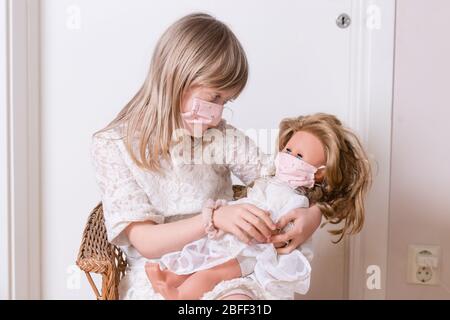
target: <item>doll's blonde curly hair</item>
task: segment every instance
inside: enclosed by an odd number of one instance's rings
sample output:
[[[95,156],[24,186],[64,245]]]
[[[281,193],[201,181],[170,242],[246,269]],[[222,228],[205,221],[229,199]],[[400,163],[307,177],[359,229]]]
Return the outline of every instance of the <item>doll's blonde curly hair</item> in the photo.
[[[323,181],[317,181],[314,187],[310,189],[302,189],[310,201],[318,206],[328,223],[336,225],[344,221],[343,227],[329,232],[340,237],[336,242],[340,242],[345,234],[355,234],[361,231],[364,221],[364,200],[372,179],[370,164],[367,156],[358,137],[349,129],[345,127],[339,119],[333,115],[321,113],[317,114],[284,119],[280,124],[280,128],[278,140],[278,150],[282,151],[292,136],[299,131],[304,131],[315,135],[323,144],[326,156],[326,166]]]

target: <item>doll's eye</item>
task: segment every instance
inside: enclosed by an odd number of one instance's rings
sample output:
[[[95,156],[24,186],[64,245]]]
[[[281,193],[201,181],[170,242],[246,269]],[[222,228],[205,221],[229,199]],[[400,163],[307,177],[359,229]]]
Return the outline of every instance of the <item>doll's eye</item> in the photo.
[[[292,151],[290,148],[286,148],[286,152],[290,154]]]
[[[303,156],[301,154],[297,154],[297,158],[302,159],[303,159]]]

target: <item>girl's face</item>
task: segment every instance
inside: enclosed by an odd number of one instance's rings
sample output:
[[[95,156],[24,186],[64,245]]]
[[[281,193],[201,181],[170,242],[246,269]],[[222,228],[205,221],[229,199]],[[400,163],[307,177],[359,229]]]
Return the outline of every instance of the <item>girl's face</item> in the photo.
[[[323,144],[316,136],[306,131],[298,131],[292,136],[282,151],[299,158],[312,165],[317,168],[321,167],[326,165],[326,156]],[[315,175],[315,180],[319,181],[323,178],[324,174],[324,170],[318,170]]]
[[[193,99],[196,98],[209,102],[221,105],[224,105],[231,100],[235,92],[231,90],[219,90],[211,88],[200,86],[196,86],[191,88],[183,95],[181,103],[181,113],[185,113],[191,111],[193,104]],[[214,127],[211,125],[202,125],[201,135],[209,128]],[[188,127],[187,129],[191,132],[193,128]],[[190,124],[186,124],[186,126],[190,126]]]

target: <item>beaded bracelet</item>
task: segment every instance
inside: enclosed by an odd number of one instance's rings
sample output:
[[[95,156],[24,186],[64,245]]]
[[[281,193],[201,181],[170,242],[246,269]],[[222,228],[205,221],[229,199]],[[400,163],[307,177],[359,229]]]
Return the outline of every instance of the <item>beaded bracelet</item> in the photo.
[[[205,231],[209,239],[215,239],[219,237],[223,234],[223,231],[216,228],[213,221],[213,217],[214,211],[223,206],[227,204],[227,201],[222,199],[215,201],[211,199],[208,199],[204,205],[202,211],[203,220],[205,228]]]

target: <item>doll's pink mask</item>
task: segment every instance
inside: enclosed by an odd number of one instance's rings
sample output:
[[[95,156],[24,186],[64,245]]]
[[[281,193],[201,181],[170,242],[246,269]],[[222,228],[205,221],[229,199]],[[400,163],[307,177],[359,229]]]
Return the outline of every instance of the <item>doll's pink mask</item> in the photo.
[[[191,111],[184,113],[180,113],[183,120],[190,124],[196,124],[213,126],[217,126],[221,121],[224,107],[223,105],[208,102],[194,97]]]
[[[317,168],[308,163],[303,160],[284,152],[279,152],[275,160],[276,172],[275,176],[281,180],[288,183],[291,187],[295,188],[302,187],[313,188],[315,181],[315,173],[320,169],[324,168],[324,166]]]

